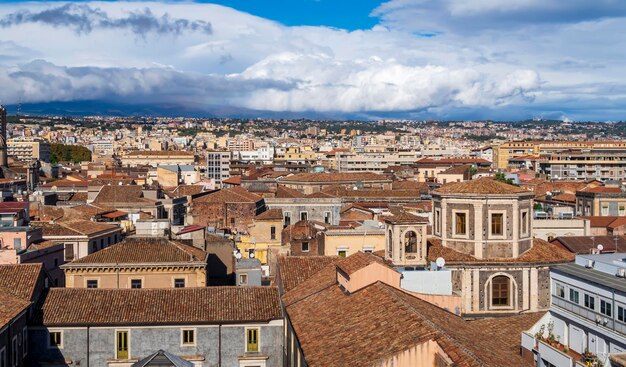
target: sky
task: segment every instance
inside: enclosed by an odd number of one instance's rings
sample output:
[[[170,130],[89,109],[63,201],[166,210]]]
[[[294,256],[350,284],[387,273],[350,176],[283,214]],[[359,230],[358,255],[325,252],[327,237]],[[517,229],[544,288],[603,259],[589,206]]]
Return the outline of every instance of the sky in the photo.
[[[360,118],[461,119],[513,119],[544,118],[580,121],[626,121],[626,2],[620,0],[414,0],[225,0],[221,1],[43,2],[3,1],[0,10],[0,104],[78,103],[88,101],[109,104],[166,106],[183,111],[226,111],[234,115],[249,111],[267,111],[277,114]]]

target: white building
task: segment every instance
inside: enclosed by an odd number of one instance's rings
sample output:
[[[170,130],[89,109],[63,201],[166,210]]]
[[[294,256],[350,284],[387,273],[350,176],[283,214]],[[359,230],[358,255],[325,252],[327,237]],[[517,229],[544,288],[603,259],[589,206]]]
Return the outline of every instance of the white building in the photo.
[[[215,188],[220,188],[224,180],[230,178],[230,170],[231,152],[227,151],[213,151],[207,153],[207,165],[206,174],[207,178],[212,179],[215,183]]]
[[[611,361],[612,358],[623,358],[623,354],[626,350],[626,278],[626,253],[577,255],[575,263],[554,266],[551,271],[551,305],[548,313],[529,331],[522,333],[522,346],[527,357],[533,355],[537,366],[575,367],[587,365],[582,360],[586,354],[590,366],[616,366],[620,365]]]

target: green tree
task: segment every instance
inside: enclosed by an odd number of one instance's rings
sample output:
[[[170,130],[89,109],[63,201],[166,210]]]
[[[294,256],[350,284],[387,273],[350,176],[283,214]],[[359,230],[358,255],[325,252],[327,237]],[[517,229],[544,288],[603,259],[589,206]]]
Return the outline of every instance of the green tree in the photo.
[[[66,162],[78,162],[91,161],[91,151],[84,146],[76,145],[68,145],[55,143],[51,143],[51,163]]]

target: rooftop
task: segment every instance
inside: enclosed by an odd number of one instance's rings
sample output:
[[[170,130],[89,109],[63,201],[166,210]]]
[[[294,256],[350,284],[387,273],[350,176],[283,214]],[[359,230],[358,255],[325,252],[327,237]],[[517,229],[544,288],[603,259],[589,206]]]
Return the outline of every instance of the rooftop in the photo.
[[[196,262],[205,263],[209,254],[195,247],[178,242],[156,237],[128,237],[121,242],[64,265],[63,267],[70,267],[97,264],[113,264],[117,265],[130,264],[150,264],[173,263],[185,263]]]
[[[117,325],[122,326],[136,325],[205,324],[259,322],[281,319],[282,315],[277,287],[221,287],[150,289],[93,289],[51,288],[37,316],[39,322],[47,326]]]
[[[483,194],[506,195],[533,194],[527,190],[517,186],[497,181],[489,177],[483,177],[478,179],[455,183],[451,183],[434,190],[432,194]]]
[[[379,174],[368,172],[352,172],[350,173],[299,173],[284,178],[280,181],[287,182],[306,182],[315,183],[338,182],[377,181],[392,181],[388,178]]]

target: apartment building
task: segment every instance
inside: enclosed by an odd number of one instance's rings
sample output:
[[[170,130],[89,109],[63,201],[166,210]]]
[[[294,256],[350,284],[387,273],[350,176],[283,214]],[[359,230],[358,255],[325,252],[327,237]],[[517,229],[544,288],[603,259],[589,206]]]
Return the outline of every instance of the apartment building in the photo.
[[[577,172],[576,175],[587,176],[587,166],[593,166],[593,173],[597,170],[601,172],[605,170],[608,175],[612,169],[606,169],[601,165],[615,166],[621,159],[621,155],[626,153],[626,142],[616,141],[512,141],[493,147],[494,163],[496,169],[506,169],[511,158],[532,155],[538,155],[545,158],[544,170],[549,170],[553,178],[555,173],[552,173],[552,164],[554,164],[554,172]],[[613,170],[617,175],[617,168]],[[573,164],[577,167],[569,167]],[[583,170],[578,171],[579,167]]]
[[[576,192],[576,214],[584,216],[626,216],[626,190],[620,183],[614,183],[603,186],[591,187],[586,187]]]
[[[335,158],[337,162],[336,166],[339,172],[377,172],[381,173],[387,168],[391,166],[402,166],[414,164],[420,155],[418,151],[409,151],[407,152],[343,152],[337,153]]]
[[[536,360],[536,366],[574,367],[581,366],[622,366],[612,360],[618,355],[626,352],[626,286],[623,279],[626,273],[626,253],[611,253],[613,254],[577,255],[575,263],[559,265],[552,268],[550,275],[551,302],[549,311],[537,324],[522,334],[522,344],[527,360]]]
[[[145,166],[149,166],[156,167],[162,165],[193,165],[195,162],[195,156],[193,152],[185,151],[135,151],[126,153],[121,159],[122,166],[128,167]]]
[[[61,266],[65,274],[65,287],[70,288],[170,288],[203,287],[208,284],[207,271],[208,253],[195,247],[178,242],[156,237],[130,237],[121,242]]]
[[[230,178],[230,162],[232,158],[232,153],[229,151],[216,151],[212,152],[207,152],[207,159],[206,174],[207,178],[214,180],[216,188],[221,188],[223,181]]]
[[[46,162],[50,162],[50,144],[44,140],[33,138],[21,138],[17,139],[11,139],[7,141],[7,155],[23,161],[36,160],[40,160]]]
[[[281,366],[283,358],[283,323],[277,287],[206,287],[202,288],[163,289],[78,289],[56,288],[51,289],[41,307],[39,323],[28,328],[33,365],[88,365],[92,367],[125,366],[144,366],[141,361],[161,351],[176,359],[177,363],[164,365],[209,367],[213,366],[246,367],[255,366],[264,367]]]

